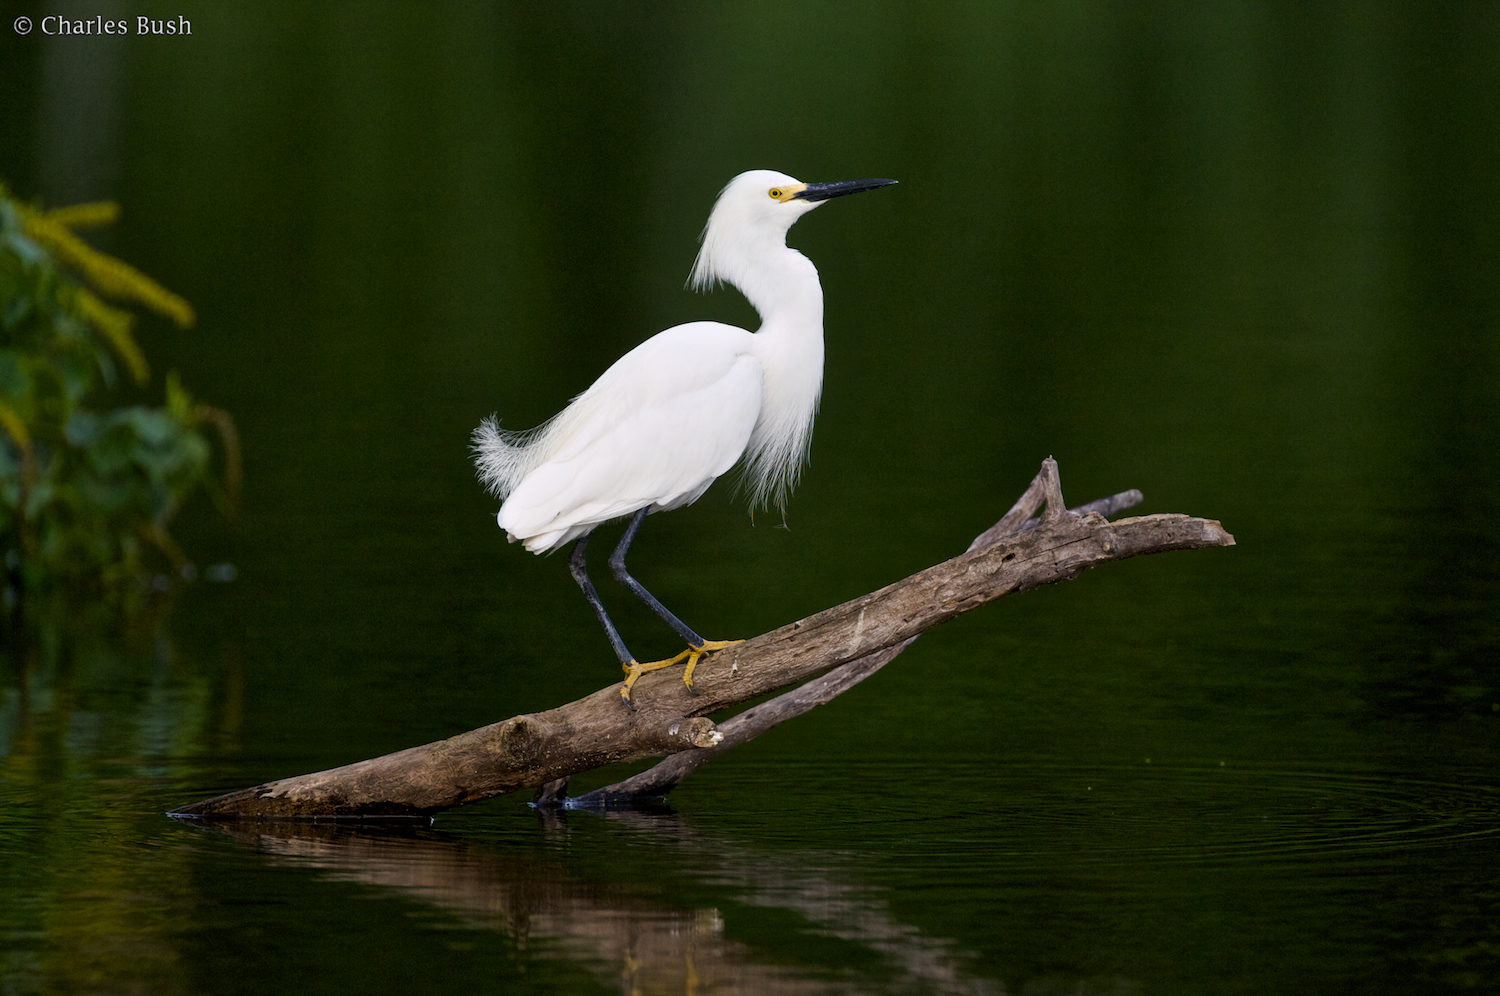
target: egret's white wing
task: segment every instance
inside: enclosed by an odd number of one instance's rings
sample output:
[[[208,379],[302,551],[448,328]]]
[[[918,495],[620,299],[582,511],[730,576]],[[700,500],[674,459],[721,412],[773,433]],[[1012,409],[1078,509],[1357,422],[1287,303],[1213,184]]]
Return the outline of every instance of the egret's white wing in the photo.
[[[551,453],[522,479],[503,504],[498,520],[514,540],[523,540],[534,553],[553,549],[598,524],[648,506],[675,508],[693,501],[741,456],[755,424],[761,402],[761,368],[748,351],[750,332],[715,323],[693,323],[661,332],[620,359],[558,419],[563,432],[549,441]]]

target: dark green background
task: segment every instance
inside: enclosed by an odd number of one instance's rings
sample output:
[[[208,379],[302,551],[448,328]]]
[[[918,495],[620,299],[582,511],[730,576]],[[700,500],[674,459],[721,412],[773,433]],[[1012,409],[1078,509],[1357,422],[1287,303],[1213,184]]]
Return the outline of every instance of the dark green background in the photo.
[[[235,530],[190,507],[177,532],[201,564],[235,563],[237,582],[197,585],[124,637],[70,622],[9,643],[0,699],[0,975],[4,991],[238,991],[301,984],[454,991],[606,991],[636,964],[644,992],[741,984],[762,992],[1423,992],[1487,988],[1500,973],[1500,674],[1500,298],[1500,7],[1493,3],[823,3],[198,4],[138,10],[105,0],[75,15],[189,17],[191,37],[18,37],[11,21],[55,10],[6,1],[0,34],[0,173],[22,197],[119,200],[125,218],[98,241],[194,302],[198,329],[143,324],[155,402],[166,370],[237,417],[245,451],[245,512]],[[683,290],[703,219],[724,181],[757,166],[815,181],[889,175],[901,186],[828,205],[791,232],[820,270],[827,298],[827,378],[810,464],[785,518],[747,515],[726,480],[690,509],[650,520],[631,557],[636,574],[705,636],[749,636],[871,590],[953,554],[1002,514],[1050,453],[1074,503],[1137,486],[1151,510],[1219,517],[1240,545],[1111,565],[1070,584],[998,603],[930,634],[868,684],[702,771],[655,817],[537,819],[515,798],[484,804],[408,835],[221,835],[171,823],[160,811],[214,792],[374,755],[578,697],[616,677],[609,649],[561,562],[507,547],[467,458],[467,432],[492,411],[515,429],[542,422],[635,342],[682,320],[756,321],[737,293]],[[675,653],[672,635],[609,583],[602,594],[640,655]],[[642,939],[627,961],[603,925],[626,922],[639,938],[699,937],[691,968]]]

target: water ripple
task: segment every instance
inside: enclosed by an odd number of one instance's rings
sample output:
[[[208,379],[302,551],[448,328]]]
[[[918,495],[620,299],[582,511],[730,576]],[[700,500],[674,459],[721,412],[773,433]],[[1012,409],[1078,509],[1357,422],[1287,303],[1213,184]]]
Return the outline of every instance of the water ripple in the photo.
[[[934,790],[917,789],[900,795],[868,798],[839,810],[836,821],[864,851],[886,852],[892,859],[948,857],[971,870],[981,866],[990,871],[1064,864],[1243,864],[1273,862],[1331,862],[1343,857],[1374,861],[1414,850],[1500,840],[1500,784],[1495,779],[1435,780],[1392,772],[1142,763],[1109,767],[1062,764],[998,766],[965,764],[928,779]],[[802,812],[736,813],[740,829],[762,839],[806,840],[814,836]],[[884,787],[907,778],[886,768],[875,782]],[[843,789],[867,779],[845,767]],[[704,800],[708,810],[720,813],[730,800]],[[968,786],[961,800],[951,797],[954,783]],[[766,772],[766,777],[786,778],[785,769]],[[821,799],[830,796],[814,786],[809,789]],[[747,788],[742,771],[735,784]]]

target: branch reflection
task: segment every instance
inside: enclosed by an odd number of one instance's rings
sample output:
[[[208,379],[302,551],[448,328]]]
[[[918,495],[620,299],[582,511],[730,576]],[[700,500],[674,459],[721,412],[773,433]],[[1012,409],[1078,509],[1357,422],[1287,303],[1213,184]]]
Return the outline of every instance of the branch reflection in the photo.
[[[953,941],[928,936],[893,916],[883,890],[859,883],[849,858],[824,852],[760,853],[721,836],[699,832],[671,812],[618,811],[601,814],[539,813],[546,836],[567,836],[569,820],[603,819],[622,834],[621,845],[648,844],[654,858],[673,860],[698,897],[711,892],[721,904],[788,911],[808,923],[813,934],[858,946],[866,956],[857,968],[830,969],[791,960],[780,952],[726,937],[726,920],[717,905],[688,909],[661,899],[660,883],[624,884],[592,878],[557,855],[529,848],[521,854],[506,846],[424,828],[212,822],[196,824],[233,837],[287,863],[326,870],[337,879],[387,889],[441,909],[469,926],[506,932],[528,957],[565,957],[628,993],[660,992],[746,994],[914,992],[977,996],[1001,996],[1003,984],[974,975]]]

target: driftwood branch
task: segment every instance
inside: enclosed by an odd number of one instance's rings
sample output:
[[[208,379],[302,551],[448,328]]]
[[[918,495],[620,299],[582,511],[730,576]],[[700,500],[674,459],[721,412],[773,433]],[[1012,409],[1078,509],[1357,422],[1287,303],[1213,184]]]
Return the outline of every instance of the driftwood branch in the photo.
[[[925,630],[1002,596],[1069,579],[1097,564],[1151,553],[1232,545],[1234,540],[1217,521],[1174,514],[1127,518],[1111,523],[1097,510],[1069,513],[1062,499],[1056,464],[1050,458],[1017,504],[963,554],[867,595],[790,624],[703,659],[694,674],[697,695],[689,693],[673,670],[645,675],[635,686],[636,712],[622,709],[617,684],[550,711],[519,716],[441,741],[326,771],[273,781],[182,807],[181,815],[277,818],[422,815],[529,787],[554,783],[573,774],[613,763],[655,756],[705,752],[728,741],[706,714],[811,680],[854,661],[873,673]],[[859,666],[825,684],[795,691],[785,706],[861,681]],[[1127,507],[1140,497],[1127,493],[1104,501]]]
[[[836,667],[826,674],[773,699],[758,704],[717,725],[723,739],[713,746],[672,754],[648,770],[577,797],[567,798],[567,776],[540,786],[533,801],[538,807],[601,808],[624,806],[665,795],[696,770],[725,752],[838,697],[884,667],[917,639],[916,634],[902,642]],[[968,553],[1041,525],[1043,517],[1027,518],[1045,496],[1046,467],[1006,517],[972,541]],[[1133,489],[1068,510],[1074,515],[1096,514],[1108,517],[1142,502],[1141,491]]]

